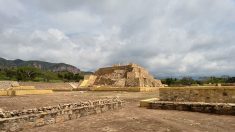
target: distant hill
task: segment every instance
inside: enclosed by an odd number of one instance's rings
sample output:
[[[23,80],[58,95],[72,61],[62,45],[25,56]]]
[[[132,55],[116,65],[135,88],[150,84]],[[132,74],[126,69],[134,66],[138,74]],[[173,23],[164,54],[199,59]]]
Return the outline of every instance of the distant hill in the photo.
[[[80,71],[80,69],[74,66],[68,64],[62,63],[53,63],[41,61],[34,60],[26,61],[18,59],[14,60],[7,60],[3,58],[0,58],[0,69],[11,68],[16,67],[29,66],[41,69],[42,70],[47,70],[55,72],[66,71],[68,71],[74,73],[79,73]]]

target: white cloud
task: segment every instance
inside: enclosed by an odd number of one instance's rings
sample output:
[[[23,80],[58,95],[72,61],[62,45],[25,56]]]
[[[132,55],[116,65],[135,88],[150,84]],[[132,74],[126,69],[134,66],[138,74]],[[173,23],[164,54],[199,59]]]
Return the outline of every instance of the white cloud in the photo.
[[[0,1],[0,16],[7,18],[0,21],[0,56],[13,59],[17,58],[24,59],[38,59],[56,62],[65,62],[75,65],[84,70],[93,70],[99,67],[111,65],[114,63],[122,63],[135,62],[147,68],[153,73],[159,75],[214,75],[229,74],[235,75],[234,58],[235,46],[234,48],[235,20],[235,5],[233,0],[165,0],[150,0],[146,1],[142,0],[104,0],[98,2],[94,0],[72,0],[70,1],[62,0],[36,1]],[[9,9],[3,6],[8,5]]]
[[[62,29],[67,32],[80,32],[84,33],[85,32],[90,31],[100,25],[102,21],[99,17],[93,14],[89,14],[91,13],[80,10],[74,10],[72,11],[63,12],[55,14],[51,14],[49,17],[52,22]]]
[[[4,0],[0,0],[0,13],[9,17],[16,17],[18,16],[25,11],[25,9],[22,3],[18,0],[6,0],[8,1]]]

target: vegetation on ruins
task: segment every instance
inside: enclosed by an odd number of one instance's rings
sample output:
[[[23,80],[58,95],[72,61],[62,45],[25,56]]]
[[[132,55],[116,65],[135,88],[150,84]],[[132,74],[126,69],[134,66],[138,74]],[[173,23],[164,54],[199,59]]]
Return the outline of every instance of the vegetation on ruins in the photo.
[[[24,66],[25,67],[20,67],[10,68],[0,69],[0,80],[8,80],[25,81],[29,81],[48,82],[58,82],[65,81],[63,82],[70,81],[78,81],[82,79],[83,79],[83,75],[80,73],[74,73],[67,71],[51,72],[53,71],[39,69],[39,68]]]

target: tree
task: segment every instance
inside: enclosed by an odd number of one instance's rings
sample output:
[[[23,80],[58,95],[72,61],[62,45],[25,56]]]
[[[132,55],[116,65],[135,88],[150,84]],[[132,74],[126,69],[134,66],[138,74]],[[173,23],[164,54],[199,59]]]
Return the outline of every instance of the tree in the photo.
[[[16,78],[17,74],[17,70],[14,68],[10,68],[12,69],[7,69],[3,70],[5,71],[6,78],[7,77],[11,80],[15,78]]]
[[[4,69],[0,69],[0,80],[10,80],[27,81],[40,81],[49,82],[53,80],[54,81],[62,81],[60,80],[67,81],[78,81],[84,78],[83,75],[77,74],[72,73],[67,71],[57,72],[47,71],[32,67],[19,67],[17,68],[12,68]]]
[[[21,67],[17,69],[17,80],[30,81],[28,80],[32,81],[36,78],[35,77],[41,73],[39,69],[32,67]]]
[[[162,83],[169,85],[169,86],[172,85],[176,84],[178,80],[177,78],[167,78],[161,81],[164,82]]]
[[[184,85],[188,85],[186,86],[190,85],[195,84],[195,81],[190,77],[183,77],[181,80],[181,84]]]
[[[41,78],[43,78],[43,81],[46,82],[50,82],[50,80],[59,80],[58,75],[56,73],[49,71],[44,71],[43,73],[42,71]]]
[[[83,76],[79,74],[75,74],[70,72],[65,71],[63,72],[58,73],[58,78],[62,79],[60,80],[69,81],[77,81],[77,82],[85,77],[83,77]]]
[[[235,77],[229,77],[226,81],[226,83],[235,83]]]

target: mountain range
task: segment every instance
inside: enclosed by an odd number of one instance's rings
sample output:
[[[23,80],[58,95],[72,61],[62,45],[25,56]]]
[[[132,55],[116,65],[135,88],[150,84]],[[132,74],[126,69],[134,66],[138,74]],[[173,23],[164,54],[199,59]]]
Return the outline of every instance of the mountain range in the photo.
[[[80,72],[80,69],[72,65],[67,64],[63,63],[52,63],[43,61],[33,60],[25,61],[20,59],[12,60],[8,60],[0,57],[0,69],[10,68],[19,67],[28,66],[38,68],[42,70],[46,70],[54,72],[66,71],[70,72],[75,73],[75,74]]]

